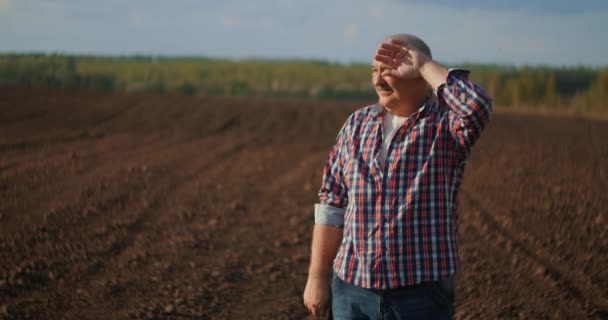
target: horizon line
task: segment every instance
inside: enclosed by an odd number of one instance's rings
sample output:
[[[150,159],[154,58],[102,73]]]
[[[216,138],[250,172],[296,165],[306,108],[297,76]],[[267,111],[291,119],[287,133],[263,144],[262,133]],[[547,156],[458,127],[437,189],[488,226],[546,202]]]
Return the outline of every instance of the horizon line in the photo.
[[[92,58],[137,58],[166,60],[173,59],[177,60],[184,59],[222,61],[236,63],[252,61],[257,62],[264,62],[271,63],[275,62],[318,63],[342,66],[359,66],[370,65],[370,62],[356,61],[342,61],[316,57],[283,57],[279,56],[275,57],[251,56],[241,57],[226,57],[198,54],[164,54],[142,53],[94,53],[59,51],[48,51],[32,50],[16,51],[0,50],[0,56],[14,55],[19,56],[37,55],[46,56],[68,56]],[[601,65],[585,64],[580,63],[564,64],[535,63],[477,62],[471,61],[451,62],[438,61],[444,65],[457,66],[488,66],[519,69],[529,67],[539,68],[572,69],[578,68],[595,69],[608,69],[608,64]]]

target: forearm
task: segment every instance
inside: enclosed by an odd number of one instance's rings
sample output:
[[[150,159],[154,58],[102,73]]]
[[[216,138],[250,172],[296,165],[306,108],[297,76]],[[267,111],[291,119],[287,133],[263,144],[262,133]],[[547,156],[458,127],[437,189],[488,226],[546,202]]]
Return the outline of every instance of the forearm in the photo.
[[[313,230],[313,237],[311,247],[311,258],[309,270],[309,277],[330,278],[332,271],[332,265],[342,240],[343,232],[343,228],[335,226],[322,224],[315,224]]]
[[[450,130],[457,142],[465,153],[468,153],[475,142],[479,137],[486,124],[490,121],[492,109],[492,100],[483,89],[468,78],[469,71],[464,69],[450,69],[444,85],[440,84],[439,88],[435,90],[440,104],[445,110],[449,110],[448,115]]]
[[[440,85],[446,82],[449,70],[444,66],[429,58],[425,58],[429,60],[425,60],[419,68],[419,72],[425,80],[432,88],[435,93]]]

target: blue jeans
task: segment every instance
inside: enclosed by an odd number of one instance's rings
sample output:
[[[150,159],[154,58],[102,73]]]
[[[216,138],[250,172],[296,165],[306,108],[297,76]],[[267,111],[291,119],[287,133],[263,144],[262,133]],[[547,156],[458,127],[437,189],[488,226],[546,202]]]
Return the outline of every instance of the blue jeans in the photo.
[[[455,311],[454,298],[455,300],[454,280],[452,276],[439,281],[427,282],[402,288],[382,290],[362,288],[345,282],[336,276],[334,271],[332,282],[332,311],[333,319],[339,320],[344,319],[380,319],[384,320],[427,319],[452,319]]]

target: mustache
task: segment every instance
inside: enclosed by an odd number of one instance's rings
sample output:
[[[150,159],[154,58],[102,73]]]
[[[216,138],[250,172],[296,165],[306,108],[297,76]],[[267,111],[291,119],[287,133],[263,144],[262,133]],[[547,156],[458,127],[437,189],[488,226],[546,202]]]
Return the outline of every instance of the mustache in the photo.
[[[394,90],[389,84],[385,82],[386,83],[379,84],[381,85],[376,85],[376,88],[382,90]]]

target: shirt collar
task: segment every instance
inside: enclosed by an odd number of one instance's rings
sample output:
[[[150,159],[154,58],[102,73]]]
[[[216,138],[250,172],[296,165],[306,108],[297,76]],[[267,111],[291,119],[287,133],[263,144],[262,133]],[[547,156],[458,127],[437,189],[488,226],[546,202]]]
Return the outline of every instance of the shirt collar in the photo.
[[[375,118],[381,113],[382,113],[384,109],[382,105],[381,105],[378,101],[373,107],[371,111],[371,115]]]

